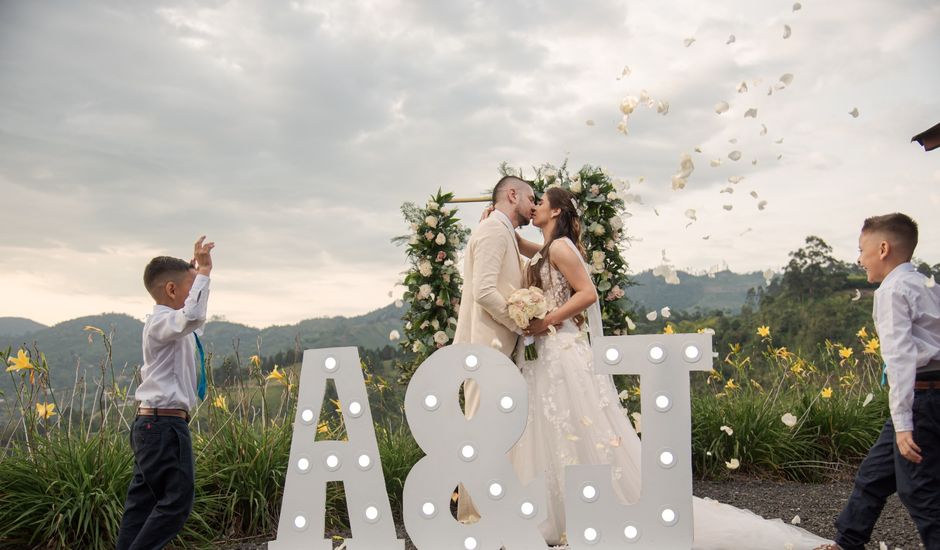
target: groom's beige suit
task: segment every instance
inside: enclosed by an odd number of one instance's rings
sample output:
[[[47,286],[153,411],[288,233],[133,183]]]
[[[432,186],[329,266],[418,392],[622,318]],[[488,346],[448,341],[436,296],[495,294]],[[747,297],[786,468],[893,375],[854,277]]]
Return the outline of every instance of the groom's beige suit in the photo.
[[[497,210],[479,224],[472,232],[464,258],[464,280],[456,330],[453,343],[467,343],[498,347],[501,352],[511,357],[519,335],[518,328],[508,315],[507,302],[509,296],[523,285],[523,270],[514,227],[506,215]],[[468,419],[473,417],[479,405],[479,388],[475,382],[469,381],[464,385],[465,413]],[[466,494],[458,500],[458,519],[465,521],[479,516]]]

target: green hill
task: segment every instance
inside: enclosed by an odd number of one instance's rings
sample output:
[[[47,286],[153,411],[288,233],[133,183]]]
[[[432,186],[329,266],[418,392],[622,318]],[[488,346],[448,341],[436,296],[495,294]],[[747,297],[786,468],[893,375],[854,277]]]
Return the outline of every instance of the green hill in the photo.
[[[680,280],[680,285],[668,285],[662,277],[654,276],[651,271],[644,271],[633,278],[637,284],[626,290],[626,296],[643,309],[652,310],[668,306],[675,311],[712,311],[717,310],[729,313],[737,313],[745,302],[749,289],[765,286],[765,280],[760,272],[741,274],[724,271],[715,273],[713,278],[706,275],[694,275],[681,271],[677,273]]]
[[[115,372],[120,377],[122,370],[128,378],[141,363],[141,341],[142,321],[124,314],[109,313],[70,320],[48,327],[34,323],[39,329],[16,335],[5,335],[0,331],[0,349],[12,348],[14,353],[20,347],[37,348],[45,355],[51,374],[53,388],[72,390],[77,375],[85,375],[90,387],[100,375],[100,367],[106,358],[106,351],[98,335],[83,329],[86,325],[97,327],[112,335],[112,355]],[[294,325],[274,326],[262,329],[225,321],[211,321],[207,323],[203,340],[208,350],[216,355],[215,365],[221,364],[221,358],[233,355],[236,349],[244,361],[249,356],[260,352],[263,357],[299,347],[305,349],[327,347],[356,346],[362,349],[380,349],[389,343],[388,336],[391,330],[401,330],[403,309],[390,305],[361,316],[309,319]],[[0,378],[0,390],[10,395],[12,388],[10,376]],[[23,323],[11,323],[10,326],[28,326]]]
[[[25,318],[15,317],[0,317],[0,335],[10,336],[15,337],[32,333],[48,327],[40,323]]]

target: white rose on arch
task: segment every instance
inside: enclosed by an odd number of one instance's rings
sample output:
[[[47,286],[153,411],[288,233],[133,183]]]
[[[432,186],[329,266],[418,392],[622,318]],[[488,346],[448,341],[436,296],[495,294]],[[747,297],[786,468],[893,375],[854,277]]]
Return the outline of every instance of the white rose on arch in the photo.
[[[434,341],[439,345],[443,345],[447,343],[449,339],[448,335],[443,331],[437,331],[433,336]]]
[[[447,241],[447,237],[443,234],[445,233],[438,233],[436,239],[435,238],[435,243],[439,245],[445,245]]]
[[[438,218],[434,216],[428,216],[425,218],[425,222],[429,227],[433,228],[436,228],[438,224]]]
[[[419,273],[423,276],[427,277],[431,275],[433,271],[433,267],[430,261],[424,260],[419,263],[418,268]]]
[[[622,229],[624,224],[622,218],[615,216],[609,219],[610,226],[615,230],[619,230]]]
[[[431,296],[432,292],[431,285],[427,284],[420,285],[417,297],[422,300],[427,298]]]

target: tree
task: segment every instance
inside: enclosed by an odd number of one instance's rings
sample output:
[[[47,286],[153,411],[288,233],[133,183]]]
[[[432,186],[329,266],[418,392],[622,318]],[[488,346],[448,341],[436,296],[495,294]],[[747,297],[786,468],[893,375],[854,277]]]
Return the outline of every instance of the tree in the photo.
[[[832,254],[832,247],[821,238],[811,235],[806,238],[804,247],[790,253],[790,260],[784,271],[780,287],[780,294],[790,299],[797,299],[801,302],[827,296],[836,291],[846,288],[850,269],[848,264],[835,258]]]

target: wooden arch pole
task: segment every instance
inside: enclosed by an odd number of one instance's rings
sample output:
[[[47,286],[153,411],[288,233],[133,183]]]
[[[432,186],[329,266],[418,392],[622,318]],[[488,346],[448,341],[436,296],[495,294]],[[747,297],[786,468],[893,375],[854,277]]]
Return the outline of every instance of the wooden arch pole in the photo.
[[[469,203],[488,202],[492,201],[490,196],[479,196],[477,197],[453,198],[445,203]]]

